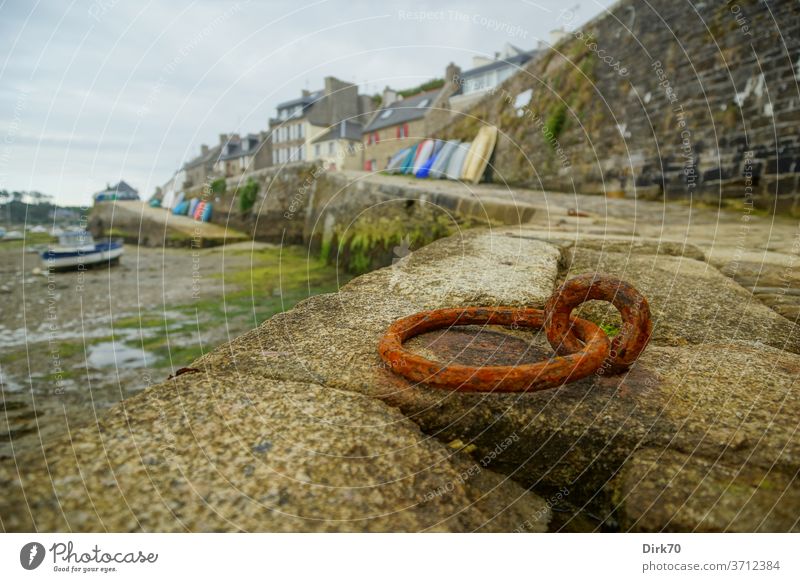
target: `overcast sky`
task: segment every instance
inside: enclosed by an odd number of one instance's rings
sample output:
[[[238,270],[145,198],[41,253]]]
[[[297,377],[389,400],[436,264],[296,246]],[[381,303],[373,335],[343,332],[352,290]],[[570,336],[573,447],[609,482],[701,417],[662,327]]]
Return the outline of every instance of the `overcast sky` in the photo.
[[[443,74],[449,61],[469,69],[474,55],[494,54],[508,42],[529,50],[570,17],[560,13],[570,7],[575,13],[571,29],[612,5],[612,0],[529,0],[390,2],[342,0],[300,1],[216,1],[50,0],[0,0],[0,190],[40,190],[63,204],[89,204],[92,193],[123,177],[147,197],[185,161],[199,153],[200,143],[214,144],[222,132],[253,132],[265,129],[277,103],[298,96],[302,89],[320,89],[327,74],[359,84],[363,92],[376,93],[388,85],[394,88],[410,87]]]

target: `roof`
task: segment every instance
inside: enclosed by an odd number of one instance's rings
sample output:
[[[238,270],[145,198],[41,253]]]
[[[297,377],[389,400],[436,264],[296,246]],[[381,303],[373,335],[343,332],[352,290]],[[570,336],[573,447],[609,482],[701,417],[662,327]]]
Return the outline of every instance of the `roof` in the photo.
[[[138,196],[138,191],[123,180],[120,180],[116,185],[112,186],[107,186],[104,190],[97,192],[94,196],[106,194],[123,195],[129,194],[133,196]]]
[[[436,97],[440,91],[440,89],[429,91],[404,99],[396,101],[378,110],[372,119],[363,130],[366,132],[373,131],[422,118],[433,104]]]
[[[328,131],[314,138],[312,143],[342,139],[352,141],[360,141],[362,136],[363,130],[362,124],[352,121],[344,120],[329,129]]]
[[[522,52],[513,56],[503,59],[499,59],[493,62],[462,72],[460,77],[463,78],[479,75],[492,70],[503,68],[510,66],[520,66],[527,62],[536,54],[536,50],[526,52]]]
[[[276,109],[279,110],[298,105],[307,105],[311,103],[315,100],[322,96],[324,92],[323,90],[319,90],[308,94],[282,103],[277,105]]]
[[[226,160],[233,159],[249,155],[255,155],[262,143],[262,141],[258,135],[250,134],[240,141],[228,143],[229,149],[229,153],[224,155],[220,155],[218,159],[221,160]],[[242,148],[242,144],[250,141],[256,141],[255,145],[253,147],[246,149]]]
[[[206,163],[213,163],[218,158],[221,151],[221,145],[217,145],[209,148],[207,152],[196,157],[190,160],[183,165],[183,169],[190,169]]]

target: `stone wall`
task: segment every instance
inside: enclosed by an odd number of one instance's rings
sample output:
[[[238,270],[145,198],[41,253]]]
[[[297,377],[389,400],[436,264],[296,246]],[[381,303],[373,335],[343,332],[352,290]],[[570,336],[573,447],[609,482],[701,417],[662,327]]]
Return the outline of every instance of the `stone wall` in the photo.
[[[798,180],[800,173],[800,138],[796,129],[800,114],[800,93],[797,82],[800,53],[800,4],[790,1],[685,2],[629,0],[617,3],[610,11],[577,29],[567,8],[558,15],[556,24],[572,31],[550,51],[466,113],[458,114],[443,136],[471,139],[482,122],[496,124],[502,132],[494,159],[493,181],[539,188],[653,198],[699,198],[748,204],[752,197],[757,207],[799,213]]]
[[[274,243],[307,245],[311,252],[319,252],[333,260],[345,260],[345,269],[361,272],[388,265],[397,257],[393,247],[406,244],[405,250],[412,250],[469,226],[495,224],[522,224],[535,213],[531,205],[517,201],[494,200],[490,197],[478,199],[473,193],[446,184],[403,177],[389,177],[358,172],[330,172],[317,165],[306,163],[264,169],[227,182],[225,195],[214,197],[213,223],[244,232],[256,240]],[[250,211],[243,213],[239,205],[240,191],[251,179],[258,184],[258,198]],[[344,241],[348,245],[342,257],[334,256]],[[205,196],[199,188],[187,195]],[[350,250],[363,256],[355,259]]]

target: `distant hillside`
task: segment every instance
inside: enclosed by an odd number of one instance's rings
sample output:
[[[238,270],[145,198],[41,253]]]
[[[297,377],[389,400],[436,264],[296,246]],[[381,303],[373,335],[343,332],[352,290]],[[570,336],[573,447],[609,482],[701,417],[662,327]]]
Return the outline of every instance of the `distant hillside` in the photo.
[[[37,192],[0,190],[0,225],[15,224],[43,224],[67,221],[76,221],[80,219],[81,213],[80,207],[62,207],[51,202],[51,196]]]

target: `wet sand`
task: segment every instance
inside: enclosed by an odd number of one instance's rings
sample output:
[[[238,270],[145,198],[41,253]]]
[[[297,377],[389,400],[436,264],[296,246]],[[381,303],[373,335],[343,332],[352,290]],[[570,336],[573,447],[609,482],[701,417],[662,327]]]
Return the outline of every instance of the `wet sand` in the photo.
[[[127,246],[119,266],[51,274],[43,269],[37,254],[25,252],[23,246],[0,246],[0,449],[0,461],[13,462],[14,455],[91,422],[109,406],[164,379],[214,347],[233,338],[280,311],[313,294],[335,291],[344,280],[300,247],[281,248],[263,244],[243,243],[203,250]]]

